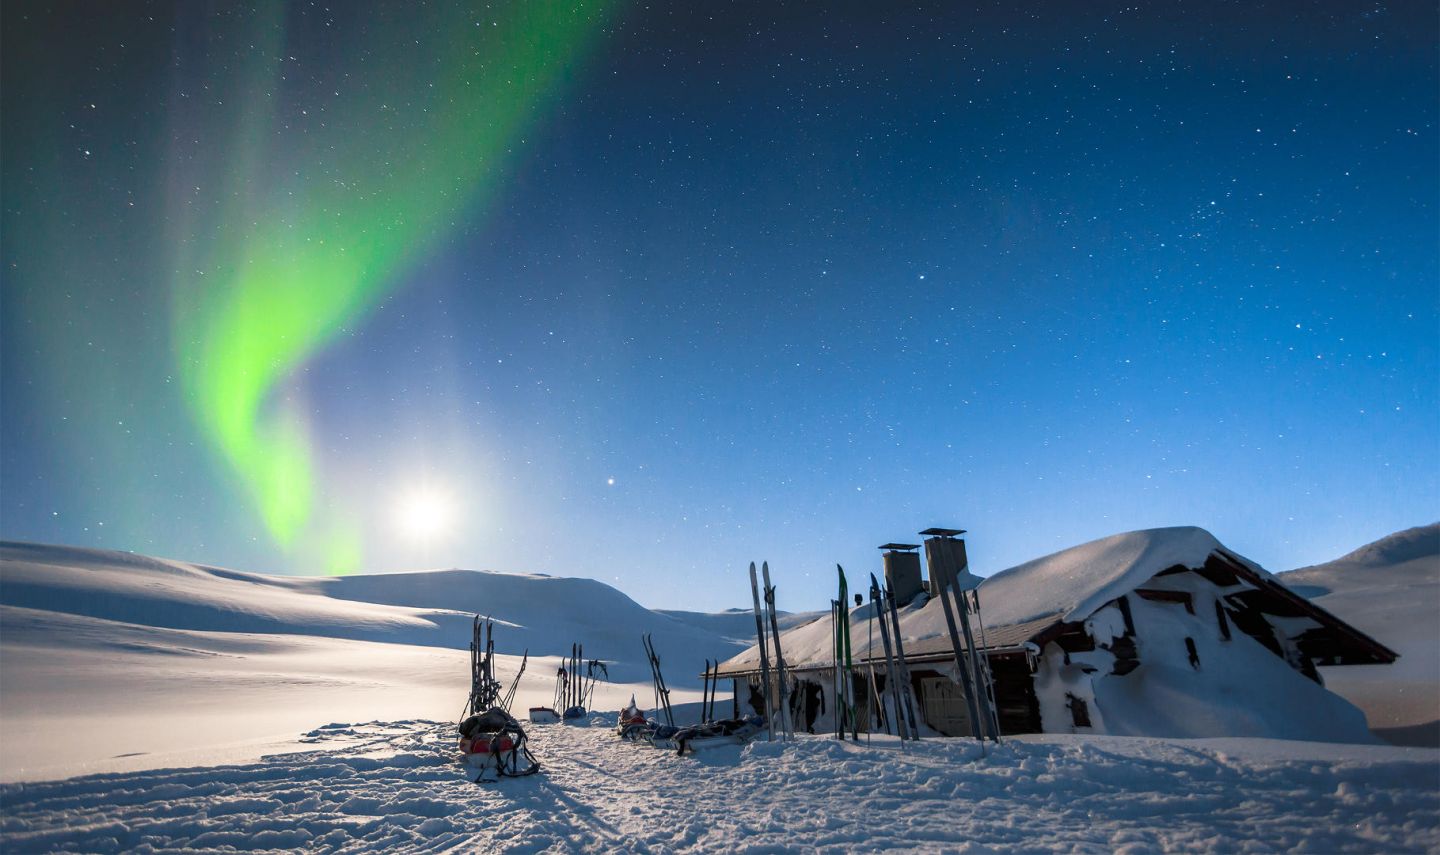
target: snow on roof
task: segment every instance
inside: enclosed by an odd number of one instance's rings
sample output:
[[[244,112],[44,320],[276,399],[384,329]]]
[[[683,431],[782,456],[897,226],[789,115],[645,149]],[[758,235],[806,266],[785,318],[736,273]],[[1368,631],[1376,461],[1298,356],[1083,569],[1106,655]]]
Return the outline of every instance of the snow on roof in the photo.
[[[1223,546],[1212,534],[1198,527],[1171,527],[1128,532],[1085,543],[1003,571],[986,579],[979,589],[982,615],[988,625],[999,626],[1024,622],[1053,615],[1064,621],[1080,620],[1164,570],[1177,565],[1199,568],[1210,554]]]
[[[1004,570],[984,580],[978,591],[987,635],[1005,639],[1004,627],[1025,624],[1041,629],[1050,622],[1082,620],[1107,603],[1174,565],[1200,568],[1212,552],[1224,548],[1214,536],[1199,527],[1173,527],[1127,532],[1083,544]],[[782,634],[782,647],[788,666],[833,662],[831,620],[823,618]],[[899,610],[902,637],[909,655],[928,640],[949,636],[941,603],[917,597],[917,602]],[[868,603],[850,613],[853,657],[860,659],[884,654],[880,638],[869,625],[873,607]],[[753,645],[721,666],[726,671],[752,670],[758,663],[758,648]],[[850,574],[851,590],[865,590],[864,578],[854,572]],[[1264,572],[1247,561],[1246,566]]]

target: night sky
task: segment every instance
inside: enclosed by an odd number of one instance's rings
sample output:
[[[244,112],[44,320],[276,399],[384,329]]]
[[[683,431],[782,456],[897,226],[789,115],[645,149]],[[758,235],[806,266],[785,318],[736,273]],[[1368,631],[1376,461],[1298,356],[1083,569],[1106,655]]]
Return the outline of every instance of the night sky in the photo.
[[[1097,536],[1160,525],[1198,525],[1274,571],[1327,560],[1388,532],[1440,519],[1440,256],[1435,3],[936,4],[680,3],[498,6],[186,3],[5,3],[3,13],[3,303],[0,326],[0,534],[7,538],[131,550],[264,572],[331,573],[451,566],[599,577],[650,606],[713,609],[749,604],[745,564],[769,558],[785,609],[824,608],[838,561],[855,575],[879,568],[877,545],[935,525],[968,528],[973,568],[982,575]]]

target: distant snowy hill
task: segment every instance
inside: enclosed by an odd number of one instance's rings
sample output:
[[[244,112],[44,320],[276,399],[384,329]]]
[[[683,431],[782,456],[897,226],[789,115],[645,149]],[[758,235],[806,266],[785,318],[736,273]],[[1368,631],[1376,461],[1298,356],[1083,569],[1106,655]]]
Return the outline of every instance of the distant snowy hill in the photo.
[[[1280,581],[1400,653],[1402,658],[1390,666],[1356,666],[1321,669],[1327,686],[1364,710],[1372,728],[1384,738],[1403,744],[1440,745],[1440,523],[1404,530],[1366,545],[1333,561],[1280,574]]]
[[[684,623],[701,628],[720,636],[734,640],[743,647],[755,645],[756,627],[753,609],[732,609],[719,613],[710,613],[679,610],[656,610],[660,614],[666,615]],[[777,621],[782,631],[812,622],[822,616],[827,616],[828,612],[807,612],[791,613],[780,611],[777,615]]]
[[[675,668],[698,674],[704,663],[681,651],[711,649],[710,656],[733,653],[738,643],[706,626],[708,615],[694,614],[687,620],[648,610],[608,585],[591,579],[462,570],[448,570],[335,577],[268,576],[125,553],[21,543],[0,543],[0,604],[160,628],[219,632],[272,633],[467,649],[474,613],[495,617],[497,652],[518,655],[527,649],[535,656],[568,655],[572,643],[584,644],[586,657],[617,662],[628,678],[646,679],[649,673],[639,638],[642,633],[652,633],[662,658],[671,649]]]
[[[468,649],[474,612],[494,616],[500,680],[509,681],[527,650],[530,658],[518,697],[523,705],[551,703],[556,670],[575,642],[584,645],[584,656],[606,661],[610,679],[597,689],[597,708],[619,708],[634,692],[643,704],[650,701],[650,671],[639,636],[651,632],[676,704],[698,699],[704,659],[724,660],[745,646],[723,632],[730,615],[668,615],[646,609],[604,583],[588,579],[456,570],[328,578],[267,576],[125,553],[22,543],[0,543],[0,779],[10,780],[85,770],[150,768],[159,763],[252,759],[326,722],[378,717],[450,719],[458,713],[469,688]],[[102,752],[76,734],[91,729],[96,715],[103,715],[108,731]]]

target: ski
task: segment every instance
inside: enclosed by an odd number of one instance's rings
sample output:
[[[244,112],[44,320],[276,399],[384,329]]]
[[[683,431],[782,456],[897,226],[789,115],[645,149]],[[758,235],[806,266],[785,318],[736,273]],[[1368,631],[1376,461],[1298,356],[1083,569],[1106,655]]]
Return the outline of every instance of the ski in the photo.
[[[837,652],[837,670],[840,670],[840,690],[837,697],[845,714],[849,721],[852,740],[858,739],[858,724],[856,717],[854,692],[848,583],[841,565],[837,564],[837,571],[839,578],[838,623]]]
[[[566,661],[566,679],[564,685],[562,702],[563,706],[559,709],[562,719],[573,719],[583,717],[584,711],[579,704],[580,692],[583,687],[583,676],[580,669],[580,662],[582,654],[582,647],[577,643],[572,643],[572,651],[570,656]]]
[[[905,714],[912,739],[916,740],[920,738],[914,707],[912,684],[904,651],[897,606],[893,594],[887,590],[884,595],[889,604],[889,611],[893,627],[893,639],[898,673],[902,682],[901,689]]]
[[[787,739],[793,737],[793,726],[790,715],[789,696],[789,685],[787,669],[781,648],[780,635],[775,608],[775,589],[770,580],[767,560],[761,564],[765,595],[765,607],[768,615],[774,646],[776,676],[778,684],[778,698],[776,710],[780,720],[781,730]]]
[[[836,600],[832,600],[830,604],[831,640],[833,669],[831,690],[835,738],[844,740],[844,722],[845,712],[842,694],[839,616],[840,606]]]
[[[707,657],[704,661],[704,670],[702,676],[702,696],[700,720],[702,723],[709,720],[709,699],[711,672],[711,666],[710,661]]]
[[[471,689],[461,718],[481,713],[495,706],[498,700],[501,686],[494,676],[494,657],[493,620],[476,614],[472,622],[472,639],[469,646],[471,657]]]
[[[979,733],[983,734],[982,738],[995,739],[995,727],[984,683],[982,660],[985,656],[978,651],[969,617],[971,610],[966,593],[959,589],[955,567],[952,563],[949,574],[950,585],[955,599],[976,692],[975,705],[979,713]]]
[[[760,689],[766,719],[771,723],[767,728],[767,740],[774,740],[774,706],[769,695],[770,683],[770,671],[766,635],[760,602],[759,587],[755,564],[752,560],[749,569],[760,659],[761,673]]]
[[[837,739],[844,740],[849,711],[845,696],[844,683],[843,643],[842,636],[845,617],[844,603],[839,598],[831,602],[833,676],[834,715],[835,733]]]
[[[884,599],[878,582],[872,573],[870,593],[872,607],[880,614],[880,632],[885,655],[887,678],[887,689],[891,697],[893,714],[887,710],[887,719],[893,718],[897,731],[902,743],[909,738],[904,717],[901,712],[898,681],[888,627],[884,614]]]
[[[487,616],[485,629],[486,633],[484,664],[484,696],[482,700],[484,708],[488,709],[494,705],[499,693],[500,685],[494,674],[494,647],[493,620]]]
[[[941,601],[958,673],[961,679],[972,735],[978,740],[983,740],[985,736],[978,699],[975,663],[972,654],[973,641],[969,636],[965,605],[958,592],[952,555],[941,539],[933,538],[926,542],[926,556],[931,569],[932,582]],[[965,629],[965,638],[962,642],[961,628]],[[931,543],[938,544],[932,549]]]
[[[669,698],[670,693],[665,684],[660,667],[660,661],[653,644],[653,637],[648,634],[643,634],[642,639],[652,671],[652,679],[655,692],[657,711],[663,711],[667,726],[674,728],[673,714]]]
[[[983,620],[979,609],[978,587],[968,592],[967,605],[971,606],[980,630],[980,648],[982,653],[979,659],[980,669],[979,676],[982,683],[982,692],[987,704],[992,741],[1001,742],[1001,732],[998,717],[998,706],[995,695],[993,674],[991,670],[988,656],[983,651],[988,650]]]
[[[720,677],[719,670],[720,661],[706,659],[705,688],[702,698],[702,722],[710,722],[715,720],[715,708]]]
[[[583,699],[584,682],[580,675],[580,669],[581,665],[584,660],[583,649],[583,644],[577,644],[577,651],[575,663],[575,673],[577,678],[574,705],[579,710],[579,716],[585,713]]]

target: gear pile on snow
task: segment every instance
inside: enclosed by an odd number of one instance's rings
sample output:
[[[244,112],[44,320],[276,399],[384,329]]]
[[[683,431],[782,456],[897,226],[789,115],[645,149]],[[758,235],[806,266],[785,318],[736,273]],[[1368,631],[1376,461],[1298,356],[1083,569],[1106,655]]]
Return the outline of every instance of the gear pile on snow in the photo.
[[[520,777],[538,772],[541,766],[528,749],[526,734],[518,722],[502,709],[495,707],[483,713],[471,716],[459,725],[460,745],[466,765],[474,772],[471,780],[481,783],[495,782],[501,777]]]
[[[528,749],[525,731],[508,711],[528,661],[528,649],[514,679],[502,699],[500,693],[501,685],[495,677],[493,623],[490,619],[475,615],[470,648],[472,682],[462,721],[459,726],[459,746],[471,780],[480,783],[491,783],[502,777],[518,777],[538,772],[541,766]]]
[[[633,694],[629,705],[620,711],[617,717],[616,734],[626,741],[645,742],[659,748],[673,748],[674,744],[668,740],[680,730],[674,725],[673,714],[669,700],[669,692],[660,669],[660,661],[650,634],[642,634],[642,641],[651,670],[656,712],[664,715],[665,723],[647,717],[639,707]]]
[[[702,716],[705,720],[700,725],[676,727],[669,699],[669,692],[660,669],[660,661],[651,636],[642,634],[642,642],[651,666],[657,713],[664,715],[665,723],[645,716],[632,695],[629,705],[618,712],[616,729],[617,735],[627,741],[644,742],[658,749],[673,749],[678,754],[718,745],[737,745],[745,743],[766,729],[765,719],[758,715],[739,719],[713,720],[713,701],[709,688],[711,664],[706,659],[706,701],[702,703]]]
[[[765,727],[765,720],[757,714],[744,718],[713,721],[690,727],[680,729],[668,738],[669,743],[674,745],[677,755],[682,755],[688,750],[693,751],[721,745],[738,745],[743,744],[760,733]]]

